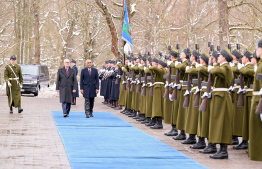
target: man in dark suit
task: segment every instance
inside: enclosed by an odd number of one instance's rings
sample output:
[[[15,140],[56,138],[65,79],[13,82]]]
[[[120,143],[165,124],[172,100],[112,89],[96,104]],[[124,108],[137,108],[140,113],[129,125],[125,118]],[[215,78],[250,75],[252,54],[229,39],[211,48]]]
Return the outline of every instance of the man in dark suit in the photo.
[[[86,60],[86,63],[87,67],[81,70],[80,85],[80,89],[82,94],[85,99],[85,110],[86,118],[93,117],[94,98],[96,97],[99,90],[99,78],[97,69],[92,67],[92,61],[90,60]]]
[[[58,70],[56,84],[56,89],[58,93],[59,91],[60,97],[60,103],[62,103],[63,115],[65,117],[69,117],[70,107],[71,109],[72,96],[75,91],[76,93],[77,85],[77,81],[75,71],[74,69],[70,68],[70,61],[69,59],[65,59],[64,62],[64,67],[63,67]]]
[[[76,105],[76,97],[79,97],[78,83],[76,80],[77,86],[77,88],[75,93],[73,93],[72,102],[71,106],[72,105]],[[71,68],[75,70],[76,77],[77,77],[78,71],[78,69],[76,65],[76,61],[72,59],[71,62]]]

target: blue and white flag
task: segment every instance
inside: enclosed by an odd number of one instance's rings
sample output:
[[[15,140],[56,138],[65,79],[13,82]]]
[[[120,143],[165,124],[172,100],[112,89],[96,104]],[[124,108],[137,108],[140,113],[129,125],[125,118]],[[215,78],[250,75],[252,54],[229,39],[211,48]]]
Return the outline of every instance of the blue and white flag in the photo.
[[[124,7],[125,13],[123,25],[122,36],[122,38],[126,43],[124,47],[124,51],[127,55],[131,53],[133,48],[133,44],[131,36],[131,33],[129,23],[128,13],[127,9],[126,0],[125,1],[125,5]]]

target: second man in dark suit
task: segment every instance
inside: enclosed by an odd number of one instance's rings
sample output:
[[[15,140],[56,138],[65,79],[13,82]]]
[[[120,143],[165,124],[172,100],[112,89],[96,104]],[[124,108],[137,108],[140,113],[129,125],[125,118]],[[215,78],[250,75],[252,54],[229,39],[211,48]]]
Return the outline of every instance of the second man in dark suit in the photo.
[[[93,117],[94,98],[96,97],[99,90],[99,78],[97,69],[92,67],[92,61],[90,60],[86,60],[86,63],[87,67],[81,70],[80,84],[81,94],[82,92],[84,99],[85,97],[85,110],[86,118]]]

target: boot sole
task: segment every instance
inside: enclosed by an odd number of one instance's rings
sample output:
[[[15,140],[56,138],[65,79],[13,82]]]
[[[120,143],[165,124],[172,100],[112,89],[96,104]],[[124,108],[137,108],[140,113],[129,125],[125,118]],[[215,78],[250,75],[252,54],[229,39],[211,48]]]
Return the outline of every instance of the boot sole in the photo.
[[[211,157],[210,155],[210,158],[215,159],[228,159],[228,157]]]

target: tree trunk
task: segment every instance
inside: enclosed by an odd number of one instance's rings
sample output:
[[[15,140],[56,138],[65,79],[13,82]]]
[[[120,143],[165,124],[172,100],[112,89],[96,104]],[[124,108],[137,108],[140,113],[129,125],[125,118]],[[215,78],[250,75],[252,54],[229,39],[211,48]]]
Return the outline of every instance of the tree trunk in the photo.
[[[111,51],[115,56],[115,57],[120,58],[120,56],[118,54],[118,40],[116,28],[114,24],[113,19],[110,12],[109,11],[107,7],[107,6],[102,4],[101,0],[95,0],[97,4],[102,10],[104,14],[106,17],[107,24],[110,30],[112,38],[112,42]]]
[[[219,16],[219,37],[220,45],[222,48],[227,46],[229,36],[229,32],[228,15],[228,10],[227,1],[223,0],[218,0]]]
[[[40,40],[39,25],[39,4],[38,0],[35,0],[33,5],[34,11],[34,27],[35,43],[35,48],[34,61],[36,64],[40,64]]]

